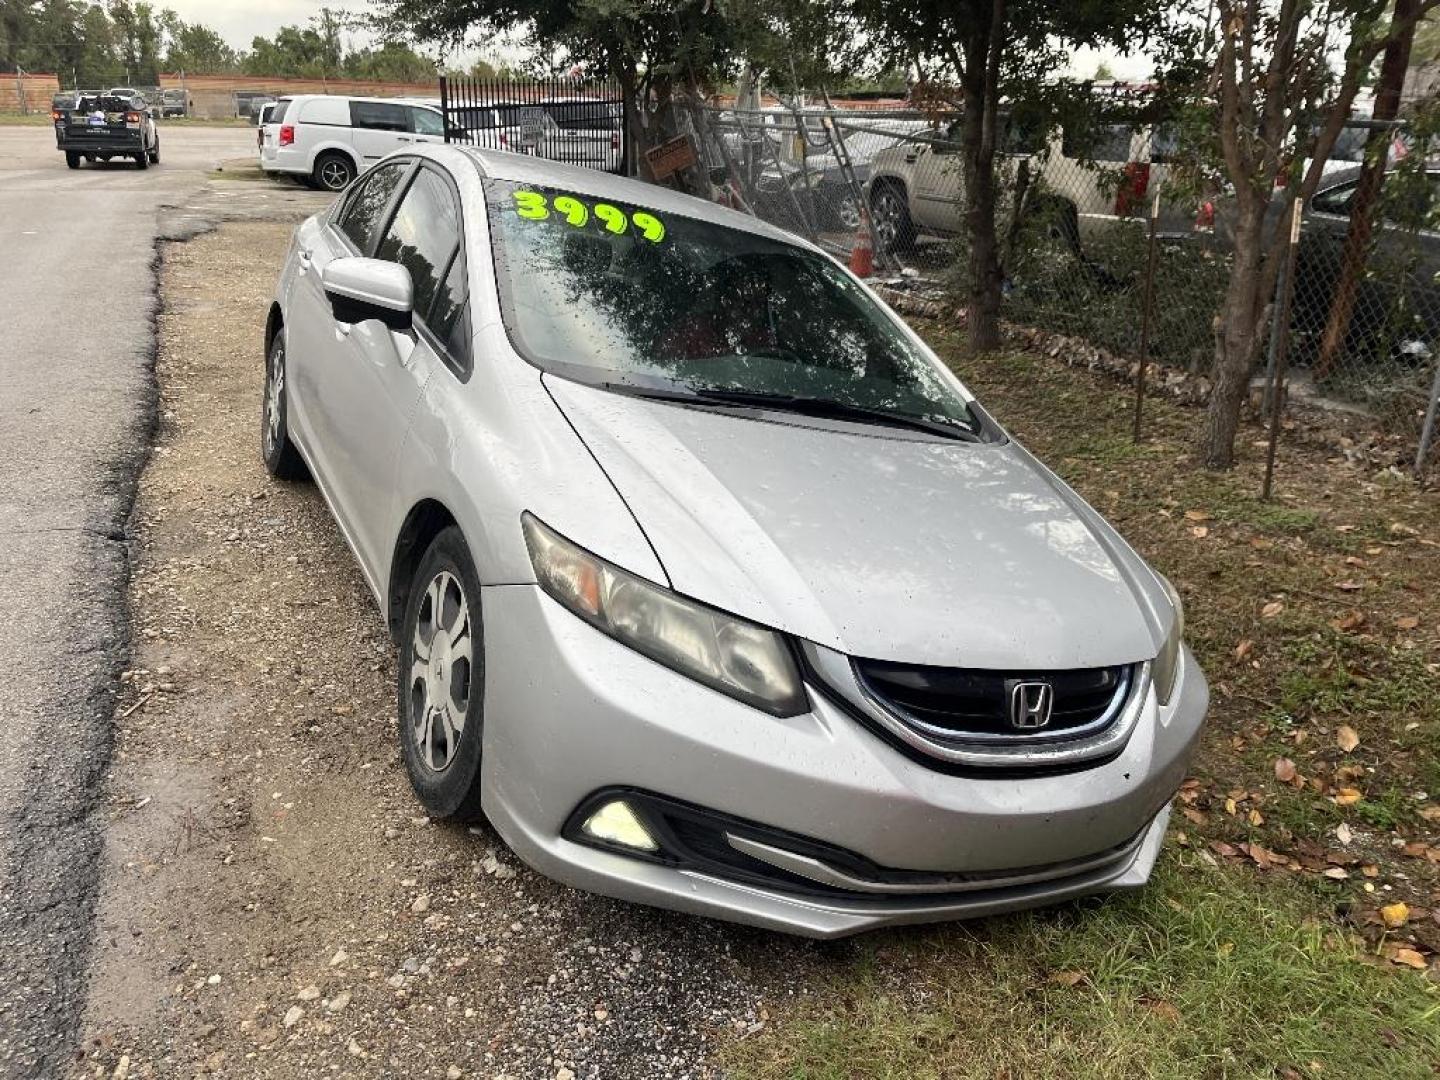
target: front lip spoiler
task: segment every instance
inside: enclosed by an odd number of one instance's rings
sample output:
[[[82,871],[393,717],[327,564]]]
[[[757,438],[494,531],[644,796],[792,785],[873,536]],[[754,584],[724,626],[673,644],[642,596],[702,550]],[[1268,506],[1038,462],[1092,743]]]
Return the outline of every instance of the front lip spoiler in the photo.
[[[1045,867],[1004,874],[977,876],[970,880],[897,882],[865,880],[847,873],[819,859],[728,832],[725,839],[735,850],[787,872],[844,892],[882,896],[939,896],[1000,889],[1010,889],[1081,877],[1102,869],[1129,866],[1148,832],[1148,827],[1120,847],[1091,856]]]
[[[1041,743],[1018,740],[1013,746],[992,743],[939,741],[914,728],[876,699],[857,676],[849,656],[805,640],[799,644],[806,666],[824,689],[843,706],[877,728],[913,756],[954,768],[970,768],[983,775],[985,770],[1059,770],[1080,768],[1112,759],[1123,750],[1138,725],[1150,697],[1151,661],[1140,663],[1128,698],[1115,721],[1098,734],[1084,738]]]

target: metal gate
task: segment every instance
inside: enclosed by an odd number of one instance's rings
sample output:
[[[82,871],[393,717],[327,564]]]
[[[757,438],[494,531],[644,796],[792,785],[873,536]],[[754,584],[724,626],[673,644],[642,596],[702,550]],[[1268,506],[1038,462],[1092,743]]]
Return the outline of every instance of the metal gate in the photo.
[[[518,153],[532,154],[546,159],[618,173],[628,173],[627,129],[624,96],[617,82],[563,78],[527,81],[442,75],[439,82],[441,105],[446,117],[446,141]]]

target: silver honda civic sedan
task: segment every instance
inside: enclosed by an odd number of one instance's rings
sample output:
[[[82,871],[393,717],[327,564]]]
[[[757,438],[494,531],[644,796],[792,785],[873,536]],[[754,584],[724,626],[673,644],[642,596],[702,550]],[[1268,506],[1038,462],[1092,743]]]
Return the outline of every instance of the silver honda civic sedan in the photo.
[[[863,284],[820,250],[756,220],[665,189],[528,156],[433,145],[384,159],[295,233],[267,321],[262,453],[274,477],[313,476],[356,556],[398,647],[398,739],[418,799],[436,819],[487,819],[519,857],[556,880],[614,897],[824,938],[891,924],[981,916],[1144,884],[1158,858],[1169,809],[1207,712],[1208,686],[1186,645],[1179,597],[1099,515],[1008,435],[918,337]]]

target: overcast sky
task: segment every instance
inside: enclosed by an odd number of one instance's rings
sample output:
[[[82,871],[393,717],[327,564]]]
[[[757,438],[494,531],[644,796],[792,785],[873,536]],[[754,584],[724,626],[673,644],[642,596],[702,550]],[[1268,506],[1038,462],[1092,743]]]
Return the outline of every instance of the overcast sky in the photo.
[[[219,32],[233,48],[248,49],[254,36],[271,36],[283,25],[304,25],[326,5],[325,0],[158,0],[157,6],[172,8],[184,21],[204,23]],[[1147,59],[1119,57],[1112,53],[1086,49],[1076,52],[1068,74],[1078,78],[1091,78],[1102,58],[1117,78],[1137,80],[1147,77],[1151,65]],[[369,44],[363,35],[351,35],[347,43],[357,47]],[[327,0],[332,8],[349,7],[344,0]]]

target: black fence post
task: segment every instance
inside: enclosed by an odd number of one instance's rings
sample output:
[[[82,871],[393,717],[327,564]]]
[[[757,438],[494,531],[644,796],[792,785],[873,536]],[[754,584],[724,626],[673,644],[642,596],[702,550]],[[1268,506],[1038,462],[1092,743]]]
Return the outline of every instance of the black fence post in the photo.
[[[442,73],[439,78],[439,89],[442,117],[442,125],[444,129],[444,140],[447,144],[451,142],[451,133],[455,129],[450,120],[449,93],[449,78]]]

